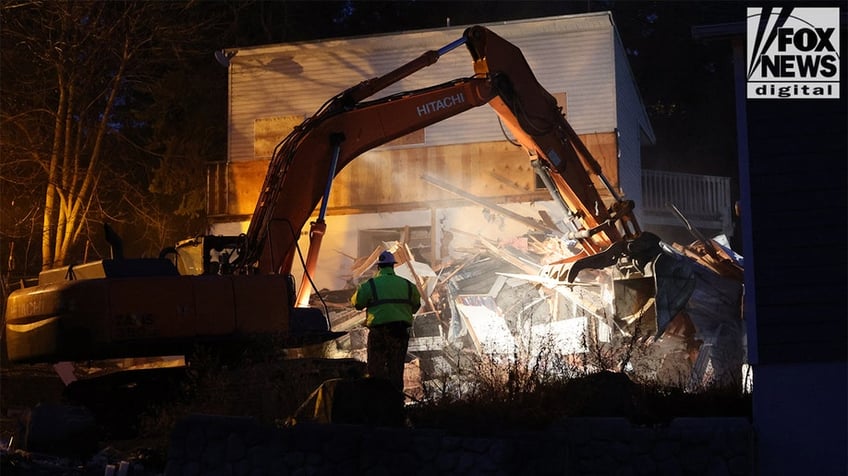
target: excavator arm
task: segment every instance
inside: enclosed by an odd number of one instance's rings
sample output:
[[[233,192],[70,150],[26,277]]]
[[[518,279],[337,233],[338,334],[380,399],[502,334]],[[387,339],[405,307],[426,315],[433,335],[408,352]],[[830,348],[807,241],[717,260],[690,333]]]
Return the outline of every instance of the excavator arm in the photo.
[[[315,114],[295,129],[278,147],[272,159],[247,235],[247,250],[242,263],[249,266],[257,262],[261,273],[286,273],[290,271],[299,232],[323,196],[324,205],[310,233],[312,240],[306,264],[307,275],[313,271],[324,228],[323,219],[330,182],[335,175],[360,154],[407,134],[484,104],[489,104],[528,153],[541,161],[540,169],[548,176],[557,195],[568,208],[578,229],[570,235],[581,242],[586,256],[595,254],[622,240],[639,235],[639,227],[632,213],[632,202],[622,200],[601,172],[601,168],[564,117],[554,97],[541,86],[518,48],[484,27],[476,26],[466,30],[462,38],[438,51],[432,51],[383,76],[364,82],[334,97]],[[474,77],[367,102],[362,100],[430,64],[460,44],[466,45],[474,61]],[[593,177],[616,199],[608,208],[597,189]]]
[[[561,196],[579,229],[572,236],[580,242],[587,254],[594,254],[625,238],[632,238],[641,233],[632,211],[632,202],[624,201],[602,173],[601,167],[565,118],[554,97],[540,85],[519,49],[514,45],[484,27],[476,26],[466,30],[467,45],[474,61],[474,72],[496,78],[498,95],[489,103],[512,133],[531,155],[542,159],[542,167],[553,182],[556,193]],[[592,178],[597,179],[615,200],[609,209],[604,203]]]
[[[407,134],[488,103],[532,157],[552,193],[571,213],[575,229],[570,236],[582,243],[585,258],[598,258],[605,263],[618,252],[622,241],[640,234],[629,202],[622,200],[602,175],[600,167],[563,116],[554,98],[539,84],[519,49],[483,27],[467,28],[462,38],[437,51],[430,51],[387,74],[358,84],[334,97],[284,139],[274,152],[247,234],[242,237],[198,237],[169,250],[177,259],[112,259],[42,272],[37,286],[14,291],[8,298],[5,319],[6,352],[11,361],[36,362],[157,355],[183,352],[197,342],[229,342],[257,335],[278,335],[299,341],[332,338],[328,320],[318,310],[301,307],[309,297],[296,299],[289,275],[299,234],[320,201],[324,200],[313,233],[305,273],[312,274],[317,259],[328,195],[334,177],[358,155]],[[465,43],[474,59],[474,75],[435,86],[368,100],[392,84],[437,61],[440,56]],[[601,182],[615,200],[606,207],[594,183]]]
[[[246,264],[258,259],[260,273],[289,273],[299,232],[325,194],[327,179],[331,179],[360,154],[415,131],[486,103],[493,97],[492,81],[486,77],[473,77],[422,90],[407,92],[371,102],[362,102],[342,110],[328,109],[329,112],[314,116],[296,128],[280,145],[273,158],[252,220],[247,233],[247,242],[253,249],[246,254]]]

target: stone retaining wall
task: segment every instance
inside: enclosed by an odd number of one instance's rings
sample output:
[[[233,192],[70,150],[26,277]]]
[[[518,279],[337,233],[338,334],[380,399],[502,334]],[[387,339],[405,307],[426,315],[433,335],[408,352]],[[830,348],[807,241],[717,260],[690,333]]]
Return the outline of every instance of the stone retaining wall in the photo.
[[[439,430],[340,425],[299,424],[290,428],[274,428],[256,423],[253,419],[196,415],[181,421],[172,433],[165,476],[266,475],[525,475],[753,475],[753,431],[750,423],[744,418],[678,418],[665,427],[638,427],[621,418],[571,418],[551,426],[547,431],[513,432],[488,436],[462,436]]]

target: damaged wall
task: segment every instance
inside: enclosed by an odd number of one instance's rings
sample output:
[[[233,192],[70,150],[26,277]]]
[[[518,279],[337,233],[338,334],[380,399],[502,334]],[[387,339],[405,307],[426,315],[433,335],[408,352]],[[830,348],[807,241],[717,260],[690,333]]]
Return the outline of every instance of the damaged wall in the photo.
[[[552,202],[549,193],[538,184],[527,154],[504,139],[497,117],[485,106],[438,123],[366,153],[337,174],[329,200],[326,232],[313,281],[319,290],[338,290],[351,287],[352,265],[384,241],[405,241],[420,260],[433,267],[523,238],[534,228],[558,240],[569,227],[560,226],[565,210]],[[261,185],[276,124],[281,139],[301,115],[311,114],[308,103],[318,104],[364,79],[387,72],[425,51],[454,40],[462,28],[253,48],[238,51],[231,64],[230,144],[227,213],[212,233],[229,233],[234,227],[244,230]],[[552,93],[615,189],[626,183],[625,198],[641,201],[640,145],[654,138],[609,12],[490,25],[491,29],[519,47],[542,85]],[[385,93],[417,89],[441,83],[470,68],[469,57],[452,55],[389,88]],[[613,311],[595,315],[581,327],[612,326]],[[597,209],[609,207],[612,199],[595,177],[591,178],[605,203],[593,203]],[[518,263],[519,273],[537,275],[542,262],[525,267]],[[292,180],[323,182],[327,177],[288,177]],[[414,243],[398,234],[408,232],[419,234]],[[306,253],[306,230],[301,231],[300,249]],[[497,252],[498,256],[515,265],[515,257]],[[430,176],[448,183],[455,191],[437,184]],[[291,271],[300,279],[300,267],[297,261]],[[603,284],[582,283],[604,290]],[[325,157],[307,157],[320,162]]]
[[[385,213],[367,213],[352,215],[331,215],[326,217],[327,229],[323,240],[321,256],[313,279],[318,289],[338,290],[347,287],[351,269],[355,259],[362,257],[359,238],[360,232],[369,230],[402,229],[406,227],[425,227],[431,229],[433,241],[432,250],[436,262],[426,263],[432,266],[450,258],[451,254],[465,255],[471,250],[480,249],[476,239],[481,236],[493,241],[512,240],[528,232],[527,226],[479,206],[458,206],[447,208],[437,208]],[[556,222],[563,220],[563,213],[553,201],[538,201],[531,203],[508,203],[500,206],[526,217],[539,217],[539,212],[544,212]],[[221,223],[213,226],[213,234],[237,234],[246,232],[248,221],[234,223]],[[298,243],[304,255],[308,249],[308,231],[304,228]],[[302,275],[302,267],[296,258],[292,271],[298,282]]]
[[[462,36],[462,27],[366,37],[274,45],[236,50],[230,66],[229,148],[226,184],[217,184],[215,188],[228,191],[225,210],[214,218],[213,234],[245,227],[235,223],[247,220],[254,207],[273,145],[328,98],[366,79],[383,74],[430,49],[437,48]],[[330,199],[328,214],[373,213],[466,205],[454,195],[418,180],[423,173],[445,180],[477,196],[492,198],[499,203],[516,202],[532,203],[551,199],[547,191],[539,186],[526,153],[505,141],[497,115],[488,107],[478,107],[363,155],[338,175]],[[640,144],[654,139],[629,68],[621,64],[627,58],[615,53],[620,42],[609,11],[589,14],[525,20],[487,25],[520,48],[541,84],[556,97],[561,107],[614,186],[619,184],[619,169],[631,175],[620,179],[639,184]],[[472,73],[471,57],[461,48],[386,90],[385,94],[427,87]],[[627,198],[639,201],[637,186],[627,189]],[[316,177],[298,177],[305,180],[324,180]],[[619,130],[629,131],[621,138]]]
[[[406,227],[431,227],[435,246],[433,253],[438,263],[451,257],[444,252],[462,255],[478,248],[477,237],[482,236],[494,241],[512,239],[527,232],[526,226],[477,206],[439,208],[393,213],[372,213],[353,215],[327,216],[327,229],[322,247],[322,256],[318,263],[314,280],[319,289],[341,289],[346,287],[354,257],[359,258],[359,230],[380,229],[394,229]],[[552,201],[544,202],[505,204],[501,206],[528,217],[537,216],[540,210],[548,212],[556,219],[563,218]],[[308,238],[302,234],[300,245],[304,251],[308,248]],[[302,270],[299,263],[295,263],[294,274],[299,281]],[[427,263],[433,266],[437,263]]]

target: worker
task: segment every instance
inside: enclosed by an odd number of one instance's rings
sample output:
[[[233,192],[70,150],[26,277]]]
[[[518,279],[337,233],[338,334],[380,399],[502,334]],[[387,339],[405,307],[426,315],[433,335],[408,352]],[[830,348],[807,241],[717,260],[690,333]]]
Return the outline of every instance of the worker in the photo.
[[[388,379],[392,386],[402,392],[404,364],[408,347],[409,329],[412,325],[414,313],[420,308],[421,300],[420,292],[413,283],[395,274],[394,266],[396,262],[393,253],[384,250],[379,256],[377,263],[378,270],[375,276],[360,284],[351,299],[352,305],[358,310],[367,309],[365,323],[369,330],[367,344],[367,369],[370,377]]]

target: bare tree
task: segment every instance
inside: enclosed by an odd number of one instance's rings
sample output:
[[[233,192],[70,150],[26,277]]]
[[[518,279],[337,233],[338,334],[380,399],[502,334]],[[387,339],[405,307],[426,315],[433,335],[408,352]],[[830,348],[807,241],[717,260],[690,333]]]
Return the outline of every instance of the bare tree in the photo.
[[[134,127],[136,103],[152,102],[142,91],[168,70],[184,65],[200,38],[208,38],[210,15],[189,2],[120,2],[32,1],[3,4],[0,8],[2,20],[2,109],[2,135],[0,173],[4,188],[40,189],[43,200],[34,200],[27,214],[41,213],[41,267],[45,269],[66,264],[72,249],[93,227],[89,222],[102,220],[116,211],[115,196],[108,197],[104,189],[143,196],[147,186],[127,176],[116,156],[141,158],[140,154],[127,153],[126,133]],[[134,144],[143,151],[147,144]],[[139,204],[134,195],[128,202]]]

